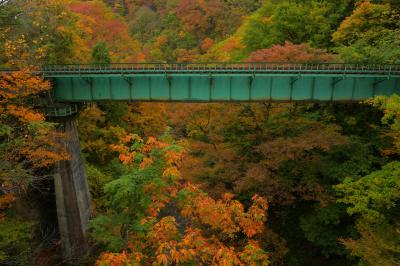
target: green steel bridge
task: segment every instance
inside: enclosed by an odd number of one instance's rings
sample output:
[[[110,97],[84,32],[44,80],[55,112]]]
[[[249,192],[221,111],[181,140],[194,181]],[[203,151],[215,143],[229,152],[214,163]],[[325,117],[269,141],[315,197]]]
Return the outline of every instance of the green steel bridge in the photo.
[[[361,101],[377,95],[390,95],[395,93],[400,94],[400,65],[369,65],[334,63],[315,63],[309,64],[289,63],[142,63],[133,63],[129,64],[59,65],[50,65],[44,66],[36,72],[43,75],[54,83],[53,101],[64,107],[48,109],[49,116],[62,116],[78,111],[76,106],[80,103],[109,100],[138,101],[204,102],[239,101],[249,102],[258,101]]]

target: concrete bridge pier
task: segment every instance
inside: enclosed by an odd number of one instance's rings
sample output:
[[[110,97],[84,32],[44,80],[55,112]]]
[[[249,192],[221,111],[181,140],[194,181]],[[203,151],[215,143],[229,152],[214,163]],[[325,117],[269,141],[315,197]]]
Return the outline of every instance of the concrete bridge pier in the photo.
[[[88,187],[87,178],[84,167],[84,162],[81,155],[76,121],[72,118],[67,118],[60,123],[59,130],[65,133],[66,137],[63,141],[64,146],[70,155],[70,159],[66,161],[62,161],[56,164],[54,178],[58,221],[63,257],[67,260],[73,260],[86,255],[88,251],[87,240],[87,225],[91,214],[90,207],[90,195]]]

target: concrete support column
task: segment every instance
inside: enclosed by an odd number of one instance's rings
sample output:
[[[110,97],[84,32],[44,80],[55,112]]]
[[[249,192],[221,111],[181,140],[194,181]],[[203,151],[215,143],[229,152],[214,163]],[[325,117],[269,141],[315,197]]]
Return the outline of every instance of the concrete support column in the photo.
[[[57,163],[54,176],[57,212],[60,236],[61,238],[63,255],[65,259],[76,259],[87,254],[88,249],[86,232],[88,223],[90,216],[90,195],[88,187],[87,179],[84,168],[84,162],[81,155],[78,134],[75,120],[72,118],[60,123],[60,130],[66,134],[66,137],[63,144],[70,155],[70,160]]]

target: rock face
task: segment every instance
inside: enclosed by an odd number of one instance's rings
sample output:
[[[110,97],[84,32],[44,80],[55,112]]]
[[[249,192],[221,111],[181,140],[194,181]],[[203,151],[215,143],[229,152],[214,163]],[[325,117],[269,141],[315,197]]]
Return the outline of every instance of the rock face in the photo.
[[[56,165],[54,177],[58,222],[61,239],[63,255],[66,260],[72,260],[86,255],[88,250],[86,233],[87,229],[87,224],[90,217],[90,195],[88,187],[87,179],[84,168],[84,162],[81,155],[80,146],[75,119],[68,119],[60,123],[59,130],[65,133],[66,137],[63,144],[70,155],[70,160],[60,162]]]

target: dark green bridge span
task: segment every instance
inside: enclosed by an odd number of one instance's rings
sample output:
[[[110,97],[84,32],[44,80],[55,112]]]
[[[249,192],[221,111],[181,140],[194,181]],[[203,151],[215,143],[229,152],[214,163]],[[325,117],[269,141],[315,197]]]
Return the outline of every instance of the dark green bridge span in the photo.
[[[376,95],[389,95],[400,92],[400,65],[371,65],[335,64],[330,63],[318,64],[257,63],[248,63],[204,64],[198,63],[158,64],[144,63],[142,64],[81,65],[73,65],[47,66],[42,69],[42,73],[54,82],[54,96],[57,101],[66,102],[79,102],[109,100],[209,102],[216,101],[357,101],[367,99]]]

